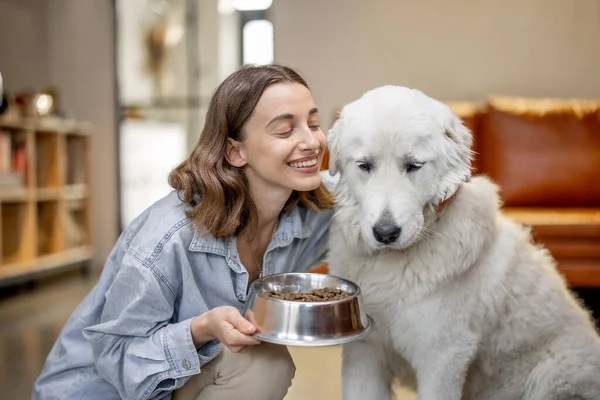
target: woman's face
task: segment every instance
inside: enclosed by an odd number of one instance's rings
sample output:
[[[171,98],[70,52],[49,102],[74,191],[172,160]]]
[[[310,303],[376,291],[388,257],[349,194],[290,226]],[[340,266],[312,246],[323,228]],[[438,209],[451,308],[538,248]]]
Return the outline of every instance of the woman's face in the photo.
[[[326,138],[318,123],[318,112],[311,94],[305,86],[295,83],[279,83],[270,86],[265,90],[243,130],[241,142],[235,144],[237,148],[233,153],[229,152],[230,163],[243,168],[252,187],[268,190],[282,188],[291,191],[308,191],[316,189],[322,183],[319,172],[326,145]]]

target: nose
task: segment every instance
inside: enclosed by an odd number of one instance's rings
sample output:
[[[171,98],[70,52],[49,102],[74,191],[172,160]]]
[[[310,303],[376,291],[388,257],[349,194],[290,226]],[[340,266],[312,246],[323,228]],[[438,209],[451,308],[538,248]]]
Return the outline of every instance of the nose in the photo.
[[[300,150],[305,151],[309,150],[314,151],[320,148],[321,144],[317,137],[317,133],[312,131],[309,128],[307,132],[306,131],[302,141],[300,144]]]
[[[374,236],[378,242],[385,244],[389,244],[395,242],[401,234],[401,227],[398,226],[391,222],[377,222],[373,227],[373,232]]]

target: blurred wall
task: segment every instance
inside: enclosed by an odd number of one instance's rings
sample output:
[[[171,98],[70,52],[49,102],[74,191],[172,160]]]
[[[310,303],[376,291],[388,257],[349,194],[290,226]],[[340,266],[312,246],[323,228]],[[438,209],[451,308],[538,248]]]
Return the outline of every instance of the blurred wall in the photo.
[[[117,190],[116,115],[112,0],[0,0],[0,67],[7,90],[33,89],[40,90],[47,84],[56,85],[60,91],[60,104],[69,115],[78,119],[92,122],[95,128],[92,139],[92,191],[95,257],[93,266],[101,268],[117,237]]]
[[[47,66],[48,56],[46,34],[47,30],[46,9],[45,3],[38,0],[0,0],[0,71],[3,75],[5,90],[24,89],[39,89],[48,82],[49,72]]]
[[[278,0],[273,2],[271,16],[274,24],[276,60],[298,68],[305,76],[315,95],[318,107],[324,111],[321,123],[329,127],[334,107],[353,100],[367,90],[383,84],[396,84],[414,87],[442,100],[479,100],[489,94],[600,97],[600,2],[596,0],[419,0],[302,0]]]

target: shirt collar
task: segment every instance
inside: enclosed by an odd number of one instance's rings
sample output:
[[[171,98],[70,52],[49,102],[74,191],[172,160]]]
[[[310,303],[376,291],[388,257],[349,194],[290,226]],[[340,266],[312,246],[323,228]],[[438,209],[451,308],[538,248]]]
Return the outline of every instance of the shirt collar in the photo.
[[[296,206],[291,209],[281,214],[280,223],[274,237],[273,243],[275,246],[282,247],[289,245],[293,238],[303,239],[309,237],[312,232],[312,227],[307,226],[304,222],[304,214],[306,210]],[[233,242],[233,238],[217,238],[209,234],[202,236],[200,230],[196,228],[191,242],[189,248],[190,251],[215,253],[224,256],[230,256],[231,252],[231,246]]]

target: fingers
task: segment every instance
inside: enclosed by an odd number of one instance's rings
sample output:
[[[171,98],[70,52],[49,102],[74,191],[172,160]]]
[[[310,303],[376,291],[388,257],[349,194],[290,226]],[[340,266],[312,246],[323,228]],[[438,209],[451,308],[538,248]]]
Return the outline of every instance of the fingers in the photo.
[[[225,315],[225,320],[231,324],[235,329],[244,334],[249,335],[253,334],[256,330],[256,326],[247,320],[241,315],[237,309],[233,309],[233,310]]]
[[[260,340],[250,336],[257,331],[256,326],[252,323],[244,318],[236,308],[225,306],[213,310],[214,315],[217,319],[213,319],[217,332],[217,338],[233,353],[238,353],[247,351],[251,347],[260,344]]]
[[[245,335],[236,330],[232,330],[227,336],[223,342],[224,345],[233,353],[245,353],[252,347],[261,343],[260,341],[250,336]]]
[[[250,309],[248,309],[244,317],[249,321],[255,326],[255,332],[260,332],[259,327],[258,329],[258,324],[256,320],[254,312]]]
[[[259,340],[251,336],[246,335],[234,329],[233,329],[224,336],[223,341],[226,345],[231,346],[253,346],[261,343]]]

